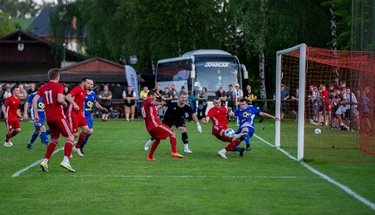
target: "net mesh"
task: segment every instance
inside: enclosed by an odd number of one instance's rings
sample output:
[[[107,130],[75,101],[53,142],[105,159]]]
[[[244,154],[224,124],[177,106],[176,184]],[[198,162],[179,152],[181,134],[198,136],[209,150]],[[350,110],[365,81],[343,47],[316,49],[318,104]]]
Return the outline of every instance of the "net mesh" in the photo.
[[[299,50],[282,56],[282,91],[281,115],[282,119],[281,128],[281,147],[296,155],[297,139],[297,125],[298,99],[304,98],[305,102],[305,119],[304,160],[330,161],[337,162],[354,162],[375,163],[375,131],[374,126],[375,116],[374,112],[375,96],[375,52],[367,52],[336,51],[317,48],[307,47],[306,56],[306,93],[303,98],[298,92],[299,80]]]

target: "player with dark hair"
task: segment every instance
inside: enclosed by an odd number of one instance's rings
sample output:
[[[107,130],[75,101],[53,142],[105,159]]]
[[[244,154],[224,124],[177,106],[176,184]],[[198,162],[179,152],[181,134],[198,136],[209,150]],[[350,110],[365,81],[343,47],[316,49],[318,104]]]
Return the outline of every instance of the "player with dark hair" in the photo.
[[[67,110],[66,116],[68,117],[74,136],[77,137],[78,135],[78,128],[79,126],[82,130],[79,136],[76,146],[73,150],[80,156],[85,156],[81,152],[80,147],[87,134],[90,132],[86,119],[83,115],[84,103],[87,92],[87,90],[91,88],[93,84],[93,79],[83,78],[82,77],[81,84],[75,87],[70,91],[66,97],[66,99],[69,103]]]
[[[256,115],[258,115],[274,119],[275,121],[279,121],[279,118],[264,112],[262,112],[257,108],[252,105],[248,105],[248,101],[246,98],[242,98],[244,99],[241,99],[239,104],[240,108],[235,109],[237,110],[231,111],[230,110],[229,115],[237,117],[239,123],[239,127],[235,134],[239,134],[238,135],[244,134],[244,138],[246,143],[246,150],[250,150],[250,138],[253,136],[254,132],[254,119]],[[221,152],[225,153],[226,148]]]
[[[39,135],[40,133],[40,138],[43,144],[48,145],[49,141],[48,137],[47,136],[50,132],[46,129],[45,124],[45,105],[42,97],[40,97],[37,102],[37,110],[39,118],[39,124],[34,124],[34,130],[28,143],[27,146],[28,149],[33,150],[33,146],[32,145],[36,139]],[[24,106],[24,114],[23,118],[28,120],[28,113],[27,113],[30,106],[31,106],[30,111],[31,118],[34,122],[34,112],[32,106],[32,101],[35,96],[37,92],[38,91],[31,93],[26,102]],[[40,82],[39,87],[40,87],[44,84]]]
[[[43,160],[40,164],[43,171],[48,172],[48,162],[60,140],[60,134],[67,138],[64,148],[64,156],[63,160],[59,165],[71,172],[75,172],[75,170],[71,167],[69,159],[72,151],[74,139],[69,123],[63,111],[67,104],[64,98],[64,86],[59,83],[60,78],[60,74],[58,68],[49,70],[48,75],[50,81],[38,89],[37,93],[32,101],[33,108],[34,112],[34,120],[35,124],[39,124],[39,118],[37,108],[37,102],[41,96],[43,97],[45,108],[47,123],[49,127],[52,139],[47,148],[45,156]]]
[[[80,150],[82,154],[84,154],[83,149],[87,142],[89,138],[92,134],[94,130],[93,129],[93,124],[92,111],[94,106],[104,112],[108,112],[108,110],[100,105],[98,101],[97,100],[97,96],[95,92],[93,90],[94,83],[92,80],[92,85],[90,85],[90,89],[87,90],[87,94],[85,98],[84,105],[85,118],[87,122],[89,131],[86,135],[82,142],[80,146]]]
[[[232,151],[239,151],[241,157],[243,154],[244,148],[240,147],[236,147],[240,144],[241,140],[239,139],[246,135],[244,134],[239,134],[234,137],[235,138],[230,138],[225,136],[225,131],[228,127],[227,113],[227,109],[226,107],[221,105],[221,101],[219,97],[215,97],[213,101],[213,106],[208,112],[207,116],[202,119],[203,123],[208,123],[211,118],[212,120],[212,134],[218,139],[224,142],[229,142],[229,143],[225,149],[225,151],[221,150],[218,153],[222,158],[227,159],[226,154],[225,156],[226,151]]]
[[[167,109],[164,115],[163,123],[169,126],[170,127],[175,126],[181,132],[182,136],[182,140],[184,144],[184,152],[187,153],[191,153],[193,152],[189,149],[188,142],[188,138],[185,121],[184,119],[186,113],[190,118],[191,116],[193,120],[196,124],[197,128],[200,133],[202,132],[202,128],[197,117],[195,113],[193,113],[192,109],[188,103],[187,104],[187,100],[188,96],[186,92],[180,92],[178,99],[173,100],[167,105]],[[145,145],[144,149],[147,150],[154,140],[152,137]]]
[[[152,145],[148,156],[146,160],[155,160],[153,155],[157,148],[161,140],[163,140],[169,137],[170,139],[170,143],[172,148],[172,152],[171,157],[182,158],[185,156],[179,154],[176,147],[177,143],[176,136],[172,129],[168,126],[164,124],[159,120],[156,109],[156,105],[165,105],[165,101],[157,102],[155,99],[155,91],[149,91],[146,98],[141,105],[141,113],[146,125],[146,128],[149,133],[155,140]]]
[[[22,119],[22,117],[19,110],[18,109],[20,102],[20,97],[18,96],[20,93],[20,89],[18,85],[17,85],[13,87],[12,91],[12,95],[7,98],[4,103],[2,107],[2,111],[4,115],[4,120],[6,124],[8,131],[8,132],[5,137],[4,147],[12,147],[13,143],[11,142],[11,138],[17,135],[21,130],[20,121],[19,123],[19,118]]]

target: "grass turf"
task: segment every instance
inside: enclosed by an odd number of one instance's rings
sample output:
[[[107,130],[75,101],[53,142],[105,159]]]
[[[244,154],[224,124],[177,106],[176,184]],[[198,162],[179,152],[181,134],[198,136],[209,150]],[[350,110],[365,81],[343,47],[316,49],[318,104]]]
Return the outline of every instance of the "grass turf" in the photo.
[[[35,163],[43,158],[46,149],[37,138],[33,152],[25,148],[33,128],[32,123],[22,122],[22,132],[12,139],[14,146],[10,148],[0,147],[0,180],[0,214],[154,214],[329,214],[374,214],[374,210],[335,186],[311,172],[298,162],[293,160],[253,136],[252,141],[252,150],[240,158],[236,152],[227,152],[228,160],[220,158],[216,153],[226,145],[211,135],[211,125],[202,125],[204,132],[199,135],[194,124],[187,122],[190,146],[194,154],[184,154],[180,134],[177,135],[179,153],[186,155],[184,159],[171,158],[170,143],[166,140],[161,143],[155,154],[156,161],[146,161],[147,153],[142,148],[148,137],[143,121],[128,122],[117,120],[108,122],[94,121],[94,132],[85,149],[85,156],[81,158],[74,153],[71,162],[77,173],[70,173],[59,166],[63,156],[62,150],[55,154],[50,161],[48,173],[42,172],[38,164],[31,167],[16,177],[12,177],[16,172]],[[370,164],[346,164],[322,162],[308,162],[309,165],[348,187],[371,202],[375,202],[374,166]],[[256,124],[256,134],[272,144],[274,140],[274,128],[272,120],[266,120],[261,124]],[[230,123],[230,127],[236,128],[235,123]],[[3,130],[4,136],[6,131],[4,125]]]

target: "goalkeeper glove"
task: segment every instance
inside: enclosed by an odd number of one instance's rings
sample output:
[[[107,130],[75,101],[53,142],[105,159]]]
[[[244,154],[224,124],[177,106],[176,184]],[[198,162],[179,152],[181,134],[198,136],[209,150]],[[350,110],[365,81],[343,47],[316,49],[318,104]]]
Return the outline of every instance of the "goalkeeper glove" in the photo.
[[[202,128],[199,122],[196,123],[197,129],[200,133],[202,133]]]

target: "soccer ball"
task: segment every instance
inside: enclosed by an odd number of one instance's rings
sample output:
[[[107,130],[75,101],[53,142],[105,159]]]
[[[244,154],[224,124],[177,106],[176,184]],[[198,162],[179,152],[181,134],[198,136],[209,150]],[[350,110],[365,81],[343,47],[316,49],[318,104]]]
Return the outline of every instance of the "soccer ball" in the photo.
[[[320,134],[321,132],[322,131],[318,128],[315,129],[315,134]]]
[[[229,128],[225,130],[225,136],[228,138],[233,138],[235,135],[235,131],[231,128]]]

